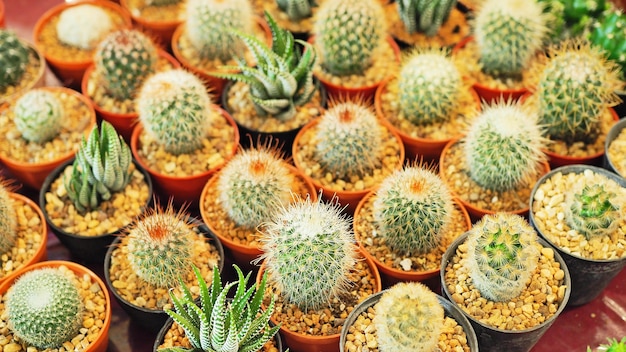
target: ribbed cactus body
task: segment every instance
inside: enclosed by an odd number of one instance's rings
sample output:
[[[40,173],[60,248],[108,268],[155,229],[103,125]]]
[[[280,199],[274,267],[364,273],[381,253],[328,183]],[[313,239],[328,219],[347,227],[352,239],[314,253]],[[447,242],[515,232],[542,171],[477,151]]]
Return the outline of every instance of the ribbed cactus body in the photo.
[[[14,123],[24,139],[36,143],[44,143],[54,138],[60,131],[62,127],[61,121],[64,114],[64,109],[62,104],[55,94],[49,91],[40,89],[33,89],[21,96],[16,102],[13,110],[14,114]]]
[[[84,309],[83,300],[76,286],[66,274],[55,268],[41,268],[24,273],[14,284],[6,302],[6,309],[8,317],[9,326],[15,335],[30,345],[42,349],[60,347],[64,342],[72,340],[78,334],[83,322],[82,313]]]
[[[102,7],[89,4],[82,4],[67,8],[60,13],[56,28],[58,38],[63,44],[85,50],[90,50],[94,48],[100,40],[106,36],[106,34],[113,30],[114,26],[112,21],[109,15]]]
[[[444,310],[439,301],[436,294],[426,286],[418,282],[401,282],[392,286],[381,294],[380,300],[374,306],[375,314],[372,322],[376,329],[376,338],[380,352],[406,351],[421,352],[429,352],[436,351],[438,340],[444,324]]]
[[[467,239],[468,257],[466,258],[470,276],[474,285],[480,292],[483,297],[497,302],[506,301],[519,296],[528,283],[532,274],[537,266],[539,258],[539,251],[537,247],[537,234],[530,224],[521,216],[508,213],[498,213],[485,216],[473,226]]]
[[[384,21],[384,12],[380,3],[376,0],[328,0],[321,4],[317,14],[313,30],[316,44],[322,58],[322,64],[325,69],[332,74],[341,76],[342,75],[361,74],[371,65],[374,59],[374,53],[384,40],[386,33],[386,25]]]
[[[619,225],[619,221],[623,216],[622,211],[617,205],[617,194],[605,190],[604,186],[600,184],[592,184],[577,188],[571,191],[567,196],[566,217],[566,223],[572,228],[587,238],[607,236],[613,233]]]
[[[18,37],[14,32],[6,30],[0,30],[0,90],[6,89],[6,87],[17,84],[23,76],[29,61],[29,49]]]
[[[124,29],[110,33],[97,47],[94,62],[96,70],[99,74],[104,88],[114,97],[121,100],[132,99],[135,93],[147,76],[155,72],[158,55],[156,46],[149,37],[137,30]]]
[[[15,243],[17,235],[17,217],[16,212],[13,206],[13,202],[8,191],[3,181],[0,185],[0,254],[4,254],[11,250]]]
[[[626,68],[626,15],[621,11],[612,11],[601,17],[602,19],[595,24],[589,35],[589,40],[592,44],[601,48],[607,54],[607,58],[614,61],[619,65],[622,79],[625,78]]]
[[[395,251],[409,255],[413,255],[427,252],[438,246],[442,237],[451,224],[452,219],[453,203],[451,195],[445,184],[436,174],[429,170],[418,166],[411,166],[395,172],[383,180],[376,194],[373,208],[374,220],[378,226],[379,234],[384,237],[386,243]]]
[[[408,33],[415,33],[420,32],[430,36],[434,36],[449,16],[450,12],[456,7],[457,0],[398,0],[398,11],[400,18],[403,23],[405,28]]]
[[[294,21],[309,17],[312,15],[312,9],[317,5],[315,0],[275,0],[279,8],[280,9],[287,14],[288,18]]]
[[[404,117],[415,125],[424,125],[448,120],[457,105],[463,84],[460,72],[445,50],[416,50],[404,61],[398,80],[399,107]]]
[[[167,152],[178,155],[192,152],[201,147],[210,127],[214,112],[211,107],[212,101],[202,81],[194,75],[182,69],[175,69],[154,74],[144,82],[137,98],[137,109],[140,120],[145,128]]]
[[[300,202],[296,202],[276,213],[269,222],[265,223],[261,229],[263,233],[263,253],[261,257],[265,260],[270,279],[274,281],[285,299],[304,310],[315,309],[327,304],[335,297],[347,289],[347,274],[355,265],[357,253],[350,223],[337,204],[325,203],[320,200],[314,201],[308,198]]]

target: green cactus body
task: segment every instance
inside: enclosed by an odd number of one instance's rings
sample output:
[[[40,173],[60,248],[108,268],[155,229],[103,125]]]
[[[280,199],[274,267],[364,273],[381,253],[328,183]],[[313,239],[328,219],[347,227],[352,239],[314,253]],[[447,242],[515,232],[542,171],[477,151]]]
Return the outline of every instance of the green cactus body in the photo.
[[[518,77],[528,65],[530,61],[541,49],[547,33],[546,20],[542,5],[536,1],[522,0],[485,0],[476,15],[474,26],[475,37],[479,50],[479,61],[484,72],[494,76],[513,77]]]
[[[41,89],[33,89],[21,96],[16,102],[13,110],[14,114],[14,123],[24,139],[31,142],[42,144],[52,139],[58,135],[62,127],[61,120],[64,115],[64,109],[61,102],[54,93]]]
[[[243,43],[230,30],[234,29],[251,35],[254,22],[250,1],[246,0],[189,0],[187,4],[187,15],[186,26],[187,36],[202,58],[218,60],[225,62],[244,51]]]
[[[381,184],[376,194],[373,209],[374,218],[381,236],[385,237],[385,243],[395,251],[409,255],[426,253],[438,246],[443,235],[452,223],[453,202],[449,191],[441,179],[431,171],[421,167],[414,166],[397,171],[386,178]]]
[[[591,25],[595,22],[595,19],[601,18],[603,12],[609,9],[610,1],[602,0],[560,0],[563,4],[563,11],[561,15],[565,21],[568,31],[568,38],[579,37],[589,30]]]
[[[180,0],[145,0],[146,5],[149,6],[166,6],[176,4],[177,4],[182,1]]]
[[[82,313],[84,309],[81,296],[76,285],[67,274],[56,268],[41,268],[24,273],[13,285],[6,302],[9,326],[16,336],[30,345],[43,349],[60,347],[64,342],[69,341],[78,334],[83,322]]]
[[[473,226],[466,241],[468,250],[467,264],[473,284],[480,292],[482,296],[490,300],[498,302],[507,301],[520,295],[523,290],[528,284],[531,276],[538,264],[540,254],[537,244],[537,236],[535,231],[522,216],[509,213],[498,213],[486,215]]]
[[[107,12],[102,7],[89,4],[83,4],[70,7],[61,12],[56,28],[58,38],[63,44],[85,50],[90,50],[96,47],[97,43],[109,33],[113,30],[114,26],[112,20]]]
[[[330,73],[339,76],[357,74],[361,74],[372,65],[377,49],[385,39],[386,31],[386,24],[384,20],[384,11],[378,0],[328,0],[321,4],[317,14],[313,29],[316,46],[319,50],[322,58],[322,66]]]
[[[259,224],[270,219],[273,213],[290,202],[292,185],[294,181],[294,177],[286,162],[274,151],[263,149],[246,149],[234,156],[220,172],[218,181],[219,199],[222,206],[232,220],[240,226],[252,229],[256,228]]]
[[[2,181],[0,184],[0,255],[9,252],[13,248],[16,241],[17,233],[17,217],[9,191],[6,187],[6,181]]]
[[[380,300],[374,306],[375,314],[372,322],[376,329],[376,339],[381,352],[403,351],[424,352],[436,351],[439,337],[444,326],[444,310],[439,301],[436,294],[426,286],[418,282],[401,282],[392,286],[381,294]]]
[[[29,60],[29,49],[18,37],[14,32],[6,30],[0,30],[0,90],[4,90],[9,86],[15,85],[20,81],[26,70]]]
[[[347,274],[354,267],[358,253],[349,221],[336,203],[325,203],[320,200],[314,201],[308,198],[283,208],[261,227],[263,245],[262,246],[263,253],[260,258],[263,259],[268,271],[270,280],[273,280],[284,298],[304,310],[315,309],[328,304],[334,298],[345,292],[348,284]]]
[[[351,102],[347,101],[336,105],[324,112],[317,125],[315,154],[323,169],[335,176],[342,179],[346,179],[353,175],[362,176],[370,173],[381,164],[381,137],[380,124],[374,112],[361,102]]]
[[[287,14],[288,18],[293,21],[300,20],[304,18],[311,17],[313,8],[317,5],[315,0],[275,0],[279,8],[280,9]]]
[[[212,119],[216,118],[216,113],[211,106],[212,100],[201,80],[193,74],[181,69],[176,69],[157,73],[145,81],[140,90],[137,100],[137,110],[139,114],[139,118],[147,132],[152,135],[159,144],[168,152],[176,155],[193,152],[201,147],[211,125]]]
[[[537,123],[537,115],[519,102],[507,101],[500,101],[484,107],[472,124],[463,141],[465,157],[471,179],[484,188],[499,191],[506,191],[529,185],[536,178],[546,159],[545,152],[546,142],[542,130]]]
[[[567,198],[566,219],[566,223],[572,228],[587,238],[607,236],[613,233],[619,224],[619,219],[622,217],[621,210],[616,204],[616,194],[605,190],[604,186],[599,184],[586,185],[580,189],[576,189],[569,193]]]
[[[609,60],[612,60],[619,65],[622,79],[625,78],[626,68],[626,15],[621,11],[609,11],[609,13],[601,17],[594,25],[589,36],[589,40],[592,44],[601,48],[605,51]]]
[[[457,0],[398,0],[398,11],[400,18],[403,23],[405,28],[408,33],[415,33],[420,32],[430,36],[434,36],[449,16],[450,12],[456,7]]]
[[[406,59],[398,76],[398,89],[400,110],[405,118],[415,125],[424,125],[448,120],[456,106],[463,86],[461,75],[453,60],[447,56],[447,51],[439,49],[431,50],[416,50]]]
[[[106,90],[114,97],[121,100],[132,99],[135,93],[146,77],[155,72],[158,55],[156,46],[148,36],[137,30],[129,30],[125,29],[110,33],[97,47],[94,60],[95,68],[101,78],[101,82]]]
[[[129,147],[109,122],[103,120],[100,131],[95,126],[87,140],[83,139],[73,164],[71,176],[63,179],[68,196],[74,203],[76,209],[82,212],[97,208],[101,201],[110,199],[113,193],[123,190],[130,181],[131,173],[132,154]]]

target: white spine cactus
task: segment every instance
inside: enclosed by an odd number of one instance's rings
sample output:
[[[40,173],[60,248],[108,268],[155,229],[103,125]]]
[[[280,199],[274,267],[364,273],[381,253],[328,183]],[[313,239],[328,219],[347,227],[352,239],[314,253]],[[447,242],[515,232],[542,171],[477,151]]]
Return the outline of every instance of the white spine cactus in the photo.
[[[114,28],[113,23],[108,13],[100,7],[88,4],[83,4],[68,8],[61,12],[56,28],[58,39],[64,44],[86,50],[90,50],[94,48],[100,39],[104,38],[104,36]]]

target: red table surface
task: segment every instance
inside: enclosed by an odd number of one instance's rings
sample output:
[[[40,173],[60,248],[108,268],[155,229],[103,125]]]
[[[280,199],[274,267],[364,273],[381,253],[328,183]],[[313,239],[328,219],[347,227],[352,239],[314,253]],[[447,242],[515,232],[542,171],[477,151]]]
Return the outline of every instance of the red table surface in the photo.
[[[587,346],[596,346],[606,342],[609,337],[618,339],[626,335],[626,270],[623,271],[610,283],[600,296],[588,304],[578,307],[566,308],[536,345],[532,348],[531,352],[576,351],[586,351]],[[128,316],[117,303],[113,302],[113,317],[110,332],[110,340],[109,351],[151,351],[157,333],[148,332],[136,323],[130,320]],[[20,37],[32,42],[32,30],[37,19],[48,9],[63,1],[57,0],[4,0],[6,9],[6,27],[17,32]],[[49,232],[48,259],[53,260],[59,259],[68,260],[72,259],[69,253],[53,234]],[[37,202],[37,193],[23,186],[18,192],[25,194]],[[49,70],[47,76],[47,85],[59,85],[58,81]],[[103,278],[103,270],[102,265],[86,265]],[[231,270],[229,261],[225,265],[225,270]],[[506,352],[506,346],[502,346],[502,350]]]

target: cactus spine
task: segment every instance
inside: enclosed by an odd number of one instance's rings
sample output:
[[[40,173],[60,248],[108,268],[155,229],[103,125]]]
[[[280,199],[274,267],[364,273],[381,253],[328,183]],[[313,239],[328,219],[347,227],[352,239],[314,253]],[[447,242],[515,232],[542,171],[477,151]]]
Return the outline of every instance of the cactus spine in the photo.
[[[522,216],[509,213],[498,213],[486,215],[472,227],[466,241],[468,249],[467,263],[470,276],[474,285],[480,292],[483,297],[498,302],[506,301],[519,296],[528,283],[539,261],[539,251],[537,247],[537,236],[535,231]]]
[[[301,20],[301,19],[309,17],[312,15],[312,10],[316,5],[316,0],[275,0],[279,8],[280,9],[287,14],[288,18],[293,21]]]
[[[285,299],[304,310],[320,308],[347,290],[348,281],[347,274],[354,266],[357,259],[357,249],[349,220],[344,216],[337,203],[325,203],[320,200],[314,201],[308,198],[300,202],[295,202],[276,213],[271,220],[262,226],[263,242],[261,259],[265,260],[270,279],[273,280]]]
[[[137,99],[137,110],[139,114],[139,118],[146,130],[167,152],[178,155],[185,153],[190,153],[201,147],[211,125],[211,121],[216,113],[211,109],[212,100],[201,80],[193,74],[181,69],[168,70],[170,71],[159,72],[148,78],[142,86]]]
[[[619,219],[623,216],[620,209],[616,204],[617,194],[607,191],[603,185],[599,184],[592,185],[586,185],[568,194],[566,212],[566,223],[572,228],[587,238],[607,236],[613,233],[619,224]]]
[[[438,340],[444,324],[444,310],[439,301],[436,294],[426,286],[418,282],[399,282],[383,292],[379,300],[374,307],[375,314],[372,322],[376,329],[376,336],[380,352],[403,351],[426,352],[436,351]]]
[[[106,11],[102,8],[98,6],[87,4],[83,4],[70,7],[61,12],[56,28],[58,39],[63,43],[70,46],[85,50],[90,50],[94,48],[100,40],[106,36],[114,28],[112,20]]]
[[[78,334],[83,322],[82,313],[84,309],[81,296],[76,285],[67,274],[56,268],[41,268],[24,273],[13,285],[6,302],[9,326],[16,336],[30,345],[43,349],[60,347],[63,343],[70,340]]]
[[[137,30],[125,29],[109,33],[97,47],[94,61],[95,69],[99,74],[104,88],[114,97],[121,100],[131,99],[146,77],[155,72],[158,55],[156,46],[149,37]]]
[[[456,5],[457,0],[398,0],[398,11],[400,18],[404,25],[407,32],[410,33],[422,32],[428,36],[434,36],[449,16],[450,13]]]
[[[16,242],[17,232],[17,216],[13,205],[13,201],[10,196],[10,191],[8,190],[6,181],[0,181],[0,255],[9,252]]]
[[[61,102],[54,93],[41,89],[33,89],[24,94],[16,101],[13,112],[15,125],[22,135],[22,137],[28,141],[36,143],[44,143],[52,139],[58,135],[62,127],[61,120],[64,114],[64,109]]]
[[[9,86],[16,85],[21,79],[25,71],[29,61],[29,49],[18,37],[14,32],[6,30],[0,30],[0,90],[4,90]]]
[[[321,4],[317,14],[313,30],[315,37],[316,46],[320,51],[322,59],[322,65],[329,73],[340,76],[363,73],[372,63],[377,49],[385,39],[386,31],[383,9],[379,2],[375,0],[329,0]]]
[[[418,166],[412,166],[393,173],[382,182],[377,192],[373,207],[374,218],[381,236],[385,237],[385,243],[395,251],[410,255],[426,253],[438,246],[443,235],[452,222],[453,200],[445,184],[436,174],[429,170]]]

